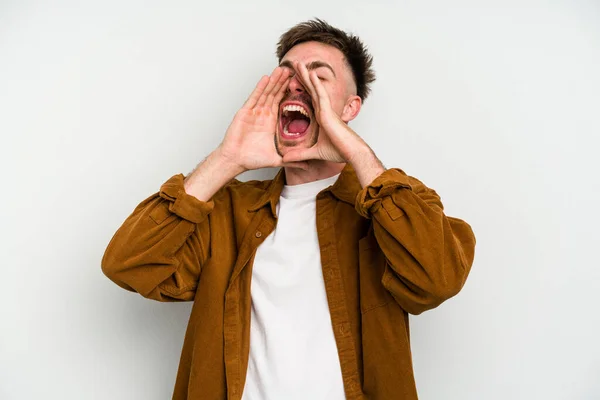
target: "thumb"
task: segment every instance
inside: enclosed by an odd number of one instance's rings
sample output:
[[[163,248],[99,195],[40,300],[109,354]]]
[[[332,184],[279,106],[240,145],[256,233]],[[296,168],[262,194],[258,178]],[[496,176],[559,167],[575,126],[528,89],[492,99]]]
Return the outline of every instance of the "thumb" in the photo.
[[[306,162],[282,162],[282,166],[285,167],[296,168],[306,170],[308,170],[308,163]]]
[[[288,152],[283,156],[283,162],[286,163],[298,161],[304,161],[314,159],[320,159],[319,153],[317,148],[313,147],[311,148],[299,149],[295,149]]]

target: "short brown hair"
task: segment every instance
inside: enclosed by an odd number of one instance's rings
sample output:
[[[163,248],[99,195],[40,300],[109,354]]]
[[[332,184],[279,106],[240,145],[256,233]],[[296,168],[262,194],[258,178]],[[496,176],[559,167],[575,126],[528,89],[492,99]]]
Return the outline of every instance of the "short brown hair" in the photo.
[[[375,74],[371,67],[372,67],[373,58],[367,51],[366,47],[357,36],[352,35],[334,27],[320,19],[314,19],[296,25],[283,34],[281,36],[277,46],[276,54],[280,62],[287,52],[294,46],[303,42],[314,41],[330,45],[340,50],[344,55],[346,60],[352,71],[357,89],[357,95],[364,101],[370,92],[370,85],[375,79]]]

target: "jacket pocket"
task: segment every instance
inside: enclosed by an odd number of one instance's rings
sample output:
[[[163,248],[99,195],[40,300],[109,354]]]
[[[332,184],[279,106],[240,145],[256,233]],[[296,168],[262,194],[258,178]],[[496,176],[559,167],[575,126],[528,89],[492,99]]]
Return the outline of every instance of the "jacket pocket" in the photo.
[[[162,224],[165,220],[171,213],[168,208],[168,202],[161,199],[154,207],[151,211],[149,215],[152,220],[158,225]]]
[[[387,304],[391,299],[391,295],[382,284],[382,280],[386,264],[385,256],[378,246],[375,239],[371,234],[359,241],[359,276],[361,312],[365,313],[371,310]]]

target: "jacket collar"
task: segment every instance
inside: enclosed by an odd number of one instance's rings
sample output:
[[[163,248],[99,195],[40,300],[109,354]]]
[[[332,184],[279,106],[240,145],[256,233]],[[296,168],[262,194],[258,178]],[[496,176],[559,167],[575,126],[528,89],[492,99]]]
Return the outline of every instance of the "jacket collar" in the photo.
[[[361,185],[351,164],[347,163],[341,172],[339,177],[333,185],[322,192],[330,191],[338,199],[354,206],[356,197],[358,193],[361,189]],[[276,207],[282,190],[285,184],[285,171],[282,167],[268,184],[263,195],[247,211],[254,212],[269,204],[273,216],[276,216]]]

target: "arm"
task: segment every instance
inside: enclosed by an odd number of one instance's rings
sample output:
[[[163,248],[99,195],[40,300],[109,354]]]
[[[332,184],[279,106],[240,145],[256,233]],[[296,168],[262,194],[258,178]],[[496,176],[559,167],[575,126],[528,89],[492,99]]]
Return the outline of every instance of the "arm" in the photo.
[[[476,241],[471,227],[462,220],[445,216],[440,198],[434,190],[428,188],[421,182],[398,169],[389,169],[378,176],[358,194],[356,201],[356,209],[362,215],[373,220],[373,229],[376,240],[387,261],[382,283],[404,310],[412,314],[418,314],[436,307],[447,299],[457,294],[463,286],[472,266]]]
[[[242,172],[247,170],[278,166],[305,167],[303,162],[285,164],[276,151],[273,140],[277,119],[278,106],[289,82],[288,73],[277,67],[271,76],[263,76],[244,105],[236,114],[220,146],[185,179],[182,174],[175,175],[162,185],[159,192],[155,193],[139,204],[114,235],[105,251],[101,264],[103,273],[121,287],[139,293],[145,297],[161,301],[193,300],[201,269],[210,255],[211,240],[208,214],[213,212],[215,196],[226,195],[220,189]],[[231,210],[219,210],[226,213]]]
[[[295,63],[294,67],[312,98],[318,122],[325,134],[320,136],[316,145],[311,148],[294,150],[284,156],[285,162],[319,159],[337,162],[348,162],[352,164],[363,189],[358,195],[355,205],[358,212],[368,218],[372,218],[375,238],[387,261],[382,283],[406,312],[417,314],[435,307],[454,295],[462,288],[472,265],[474,256],[475,238],[470,226],[464,221],[444,215],[443,206],[437,193],[398,169],[386,170],[365,141],[346,124],[357,115],[361,107],[361,99],[357,96],[349,97],[340,116],[332,108],[328,93],[314,71],[309,72],[304,64]]]
[[[160,187],[160,191],[152,195],[140,203],[113,236],[104,253],[101,264],[103,273],[111,280],[121,287],[138,293],[145,297],[161,301],[193,300],[195,288],[201,265],[206,259],[206,250],[209,245],[208,227],[196,228],[196,223],[207,224],[206,217],[213,207],[212,203],[203,203],[181,192],[184,177],[180,174],[172,177]]]
[[[181,301],[193,299],[201,268],[209,256],[210,240],[210,230],[208,216],[214,208],[214,201],[210,200],[218,190],[237,175],[237,169],[224,161],[215,151],[187,177],[185,182],[182,174],[175,175],[161,186],[160,191],[150,196],[139,204],[114,235],[105,251],[101,264],[103,273],[119,286],[139,293],[145,297],[160,301]],[[205,178],[213,176],[212,180]]]

